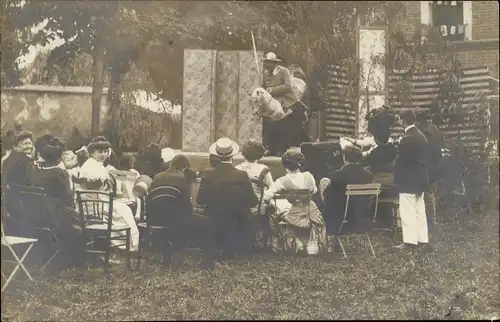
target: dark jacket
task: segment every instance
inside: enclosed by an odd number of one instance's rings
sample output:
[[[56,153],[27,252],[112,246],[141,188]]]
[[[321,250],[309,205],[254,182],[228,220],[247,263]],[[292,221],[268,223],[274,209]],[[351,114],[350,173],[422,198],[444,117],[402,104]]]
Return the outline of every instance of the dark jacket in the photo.
[[[29,185],[29,177],[32,165],[34,161],[25,154],[20,152],[12,151],[10,155],[4,161],[2,165],[2,169],[3,183],[7,184],[20,185]]]
[[[158,202],[148,202],[147,207],[147,219],[150,224],[163,225],[170,225],[176,223],[181,223],[184,218],[192,213],[192,205],[190,199],[190,192],[188,180],[182,172],[173,171],[172,169],[168,169],[154,176],[149,190],[150,192],[156,188],[161,187],[171,187],[176,189],[180,192],[180,196],[174,201],[171,199],[164,199]]]
[[[437,181],[441,178],[443,171],[441,165],[442,153],[442,149],[444,145],[443,135],[435,125],[431,123],[427,123],[426,125],[419,128],[426,138],[428,142],[428,167],[429,183],[433,183]]]
[[[399,153],[394,166],[394,183],[398,192],[401,193],[413,193],[418,194],[424,192],[428,188],[429,184],[427,164],[428,160],[428,142],[423,133],[414,126],[412,126],[404,135],[399,145]]]
[[[70,183],[70,177],[67,171],[58,167],[46,167],[35,165],[31,168],[30,181],[30,185],[44,188],[46,195],[55,199],[61,202],[66,206],[70,207],[74,207],[74,201],[73,194]]]
[[[373,174],[382,172],[393,173],[394,162],[397,158],[398,152],[397,148],[391,143],[387,143],[378,146],[370,152],[370,154],[366,157],[365,164]]]
[[[200,186],[197,197],[198,204],[205,206],[205,214],[210,217],[215,219],[226,218],[246,219],[246,217],[249,213],[251,208],[257,206],[258,200],[253,190],[251,182],[246,172],[236,169],[232,164],[226,163],[222,163],[215,168],[206,169],[201,180]]]
[[[327,227],[328,233],[333,234],[337,233],[339,227],[342,222],[344,215],[346,199],[345,191],[348,184],[365,184],[372,183],[374,175],[359,164],[350,164],[344,166],[339,170],[335,171],[329,175],[330,183],[325,190],[322,211]],[[344,228],[351,230],[366,228],[371,221],[369,208],[370,204],[368,197],[362,196],[355,196],[350,204],[347,217],[349,224]]]

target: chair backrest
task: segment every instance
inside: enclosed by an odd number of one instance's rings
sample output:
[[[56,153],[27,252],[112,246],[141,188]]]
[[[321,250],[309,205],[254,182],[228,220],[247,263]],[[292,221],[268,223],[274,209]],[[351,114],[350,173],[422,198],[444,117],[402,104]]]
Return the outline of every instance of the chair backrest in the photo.
[[[113,217],[107,215],[113,213],[113,204],[114,196],[112,192],[96,190],[77,190],[76,193],[78,206],[80,215],[82,220],[86,223],[100,223],[107,222],[108,217]]]
[[[358,196],[362,195],[367,196],[377,196],[380,194],[382,185],[379,183],[371,183],[369,184],[351,184],[346,186],[346,190],[345,192],[346,196]]]
[[[193,207],[200,207],[196,200],[199,189],[200,188],[201,178],[197,178],[197,179],[190,181],[190,196]]]
[[[164,224],[168,220],[167,217],[172,216],[182,216],[185,214],[178,213],[186,210],[185,206],[186,198],[179,189],[169,186],[161,186],[150,191],[146,199],[146,217],[145,219],[148,224]]]
[[[309,205],[309,203],[311,200],[312,194],[310,190],[308,189],[291,189],[289,190],[285,190],[281,191],[273,196],[273,198],[276,202],[276,200],[285,199],[293,205],[301,204],[305,205]]]
[[[259,201],[257,207],[258,214],[262,214],[258,211],[260,211],[261,205],[263,202],[264,192],[266,188],[270,188],[263,182],[263,180],[256,178],[252,178],[250,179],[252,184],[253,185],[259,189],[258,199]]]
[[[50,231],[54,236],[59,233],[70,233],[75,224],[79,221],[78,216],[74,209],[67,207],[60,201],[45,194],[43,188],[28,186],[18,186],[9,188],[13,196],[18,199],[20,207],[20,213],[15,215],[22,216],[22,230],[23,234],[36,234],[41,230]]]
[[[379,183],[370,183],[368,184],[351,184],[346,186],[345,194],[346,196],[346,201],[344,215],[343,223],[347,221],[349,202],[351,197],[356,196],[376,196],[375,207],[375,216],[376,216],[378,204],[378,198],[380,194],[382,185]],[[359,201],[355,204],[359,205]],[[340,230],[343,227],[341,226]]]
[[[138,175],[135,173],[131,171],[115,170],[109,170],[108,172],[117,180],[128,181],[126,182],[131,182],[135,183],[136,180]]]

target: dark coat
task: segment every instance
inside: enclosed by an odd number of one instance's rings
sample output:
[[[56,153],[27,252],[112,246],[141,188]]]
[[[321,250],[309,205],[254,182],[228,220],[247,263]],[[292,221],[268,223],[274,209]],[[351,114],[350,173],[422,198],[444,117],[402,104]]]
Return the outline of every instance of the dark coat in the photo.
[[[444,145],[443,135],[435,125],[431,123],[427,123],[426,125],[419,128],[426,138],[428,142],[428,167],[429,183],[433,183],[439,180],[443,174],[443,170],[441,166],[442,153],[442,149]]]
[[[397,158],[398,152],[397,148],[391,143],[387,143],[378,146],[370,152],[370,154],[366,157],[365,164],[373,174],[383,172],[389,173],[393,173],[394,162]]]
[[[415,127],[411,127],[404,135],[399,145],[399,153],[394,166],[394,183],[398,192],[401,193],[413,193],[418,194],[426,191],[429,185],[428,171],[427,167],[428,157],[428,142],[424,134]]]
[[[339,170],[335,171],[329,175],[330,183],[324,191],[324,198],[322,212],[327,228],[328,234],[336,234],[344,216],[346,197],[345,193],[347,184],[365,184],[372,183],[374,175],[359,164],[350,164],[344,166]],[[365,229],[371,223],[370,210],[370,202],[367,196],[355,196],[350,203],[347,220],[350,224],[343,228],[347,230]]]
[[[10,155],[5,159],[2,165],[2,169],[3,181],[4,184],[23,185],[29,185],[29,177],[32,165],[34,161],[25,154],[20,152],[12,151]]]
[[[246,172],[236,169],[232,164],[226,163],[222,163],[215,168],[206,169],[201,180],[200,186],[197,197],[198,204],[205,206],[205,214],[213,219],[221,219],[225,218],[229,219],[246,220],[251,208],[257,206],[258,200],[253,190],[251,182]]]
[[[183,173],[168,169],[154,176],[149,190],[150,192],[156,188],[161,187],[171,187],[176,189],[181,193],[175,201],[171,199],[156,199],[156,201],[148,202],[147,207],[147,219],[150,224],[157,225],[171,225],[177,223],[182,223],[186,216],[189,216],[192,212],[192,206],[190,196],[189,182]]]
[[[74,201],[72,189],[71,189],[69,173],[65,170],[58,167],[48,167],[46,168],[36,165],[31,168],[30,183],[33,186],[44,188],[45,193],[49,196],[61,202],[66,206],[73,208],[74,206]]]

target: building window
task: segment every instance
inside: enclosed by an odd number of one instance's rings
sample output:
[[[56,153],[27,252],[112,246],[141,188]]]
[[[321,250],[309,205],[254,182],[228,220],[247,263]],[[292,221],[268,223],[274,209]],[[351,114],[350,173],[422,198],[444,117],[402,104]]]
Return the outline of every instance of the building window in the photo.
[[[430,25],[439,29],[444,39],[452,41],[472,40],[472,1],[421,1],[421,23],[423,24]]]
[[[452,41],[461,41],[465,40],[465,27],[463,14],[464,10],[462,1],[433,1],[431,10],[432,14],[432,25],[438,27],[444,39]]]

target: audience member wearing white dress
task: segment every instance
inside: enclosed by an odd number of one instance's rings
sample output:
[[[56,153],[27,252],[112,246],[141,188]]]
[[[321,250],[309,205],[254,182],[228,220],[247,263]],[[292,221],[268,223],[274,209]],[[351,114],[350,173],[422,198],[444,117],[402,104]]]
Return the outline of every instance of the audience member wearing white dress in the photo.
[[[96,190],[109,190],[109,173],[103,163],[108,157],[108,150],[110,147],[110,143],[103,137],[96,137],[91,141],[87,147],[90,157],[82,166],[79,173],[79,178],[84,181],[81,185],[83,189]],[[131,209],[122,201],[116,198],[113,202],[113,222],[117,224],[124,224],[131,228],[130,250],[136,251],[138,247],[139,237],[139,232]],[[125,234],[125,232],[116,232],[115,236],[121,236]],[[119,240],[115,243],[121,243]],[[121,246],[119,247],[123,248],[126,246]]]
[[[273,181],[270,169],[265,165],[259,163],[258,161],[264,156],[265,150],[264,146],[259,142],[255,140],[250,140],[244,144],[242,148],[242,154],[245,159],[244,162],[236,166],[236,169],[241,170],[246,172],[251,180],[257,180],[264,184],[264,191],[268,189],[272,185]],[[251,213],[254,215],[259,214],[265,214],[266,204],[261,199],[262,187],[252,181],[252,187],[259,201],[258,206],[251,209]]]

